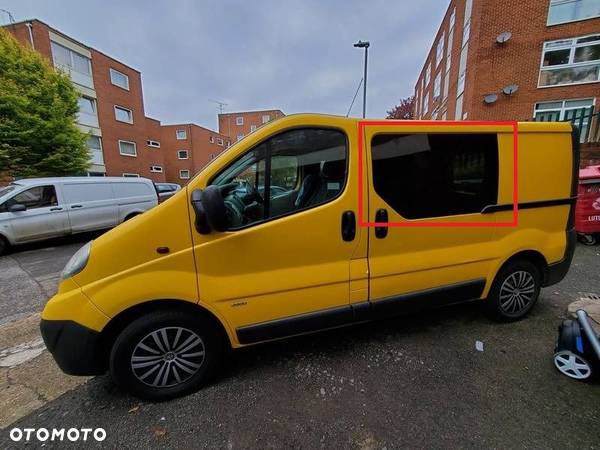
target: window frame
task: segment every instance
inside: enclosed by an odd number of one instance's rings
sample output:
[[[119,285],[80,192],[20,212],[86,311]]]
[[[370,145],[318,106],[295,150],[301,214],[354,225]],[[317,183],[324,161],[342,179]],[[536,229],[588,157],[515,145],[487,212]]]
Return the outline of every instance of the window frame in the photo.
[[[582,85],[596,83],[600,82],[600,67],[597,68],[598,79],[594,81],[587,81],[572,83],[567,83],[548,85],[541,85],[542,72],[548,72],[560,69],[579,68],[589,66],[600,66],[600,59],[578,63],[574,62],[576,49],[582,47],[600,45],[600,33],[594,33],[592,34],[552,40],[543,42],[542,47],[539,70],[538,77],[537,88],[541,89],[548,88]],[[544,66],[544,57],[547,52],[557,51],[569,49],[569,62],[564,64],[560,64],[549,66]],[[556,43],[562,41],[571,41],[569,45],[563,45],[547,49],[546,45]],[[587,38],[593,36],[598,36],[598,40],[577,44],[578,40]]]
[[[217,138],[217,145],[222,146],[224,145],[224,142],[222,138]]]
[[[127,91],[131,91],[130,90],[129,76],[118,70],[111,67],[110,66],[109,71],[111,84]],[[117,74],[121,75],[125,78],[126,82],[126,86],[123,86],[117,83],[113,80],[113,74]]]
[[[89,77],[93,77],[92,73],[91,58],[76,51],[60,43],[50,39],[50,44],[52,56],[52,60],[54,65],[60,67],[65,67],[65,65],[57,61],[54,56],[54,52],[51,46],[55,45],[64,49],[68,51],[69,55],[69,63],[66,67],[70,70]],[[88,70],[87,72],[81,72],[75,68],[74,57],[74,53],[78,56],[87,60]]]
[[[179,172],[179,179],[186,180],[190,179],[191,174],[189,169],[180,169]],[[187,172],[187,176],[182,176],[182,172]]]
[[[185,129],[176,129],[176,140],[187,140],[187,130]],[[179,137],[179,134],[180,132],[183,133],[184,137]]]
[[[600,17],[600,13],[596,15],[588,17],[573,19],[564,21],[556,22],[550,22],[550,13],[552,6],[553,0],[549,1],[548,9],[546,25],[547,27],[577,22],[594,19],[594,18],[598,18]],[[575,0],[578,1],[580,0]]]
[[[136,142],[124,140],[119,139],[118,142],[119,152],[120,156],[135,157],[137,157],[137,146]],[[134,149],[135,154],[133,155],[125,153],[123,153],[121,147],[121,143],[132,144]]]
[[[236,125],[239,126],[243,126],[244,124],[244,117],[242,116],[236,116]]]
[[[134,122],[133,111],[130,109],[123,106],[118,105],[114,105],[114,108],[115,120],[122,123],[133,124]],[[120,120],[117,115],[117,110],[126,111],[129,113],[130,120],[128,121]]]
[[[185,149],[180,149],[182,150],[178,150],[177,153],[178,160],[188,160],[189,158],[189,151]],[[185,152],[185,158],[182,158],[181,156],[181,152]]]
[[[4,202],[0,206],[0,212],[10,212],[8,208],[15,204],[21,204],[26,206],[27,210],[33,210],[43,208],[48,208],[53,207],[58,205],[58,190],[56,185],[51,183],[49,184],[44,184],[33,186],[26,187],[19,192],[14,194]],[[33,189],[42,188],[42,197],[44,188],[52,188],[54,191],[55,203],[43,206],[37,206],[33,207],[25,205],[24,203],[18,202],[15,198],[20,195],[24,193]]]
[[[137,178],[141,177],[140,176],[139,173],[134,173],[124,172],[126,173],[122,173],[122,177]]]
[[[153,173],[163,173],[163,167],[159,165],[151,165],[150,168],[150,172]]]
[[[405,133],[401,132],[379,131],[370,136],[368,158],[370,158],[371,170],[371,187],[376,194],[382,199],[385,205],[407,222],[414,222],[431,223],[442,219],[473,215],[483,215],[488,206],[495,206],[499,204],[498,201],[501,189],[500,144],[498,131],[488,132],[483,131],[479,132],[461,132],[457,133],[445,132],[423,132],[413,131]],[[485,135],[487,134],[496,136],[495,159],[496,157],[495,166],[497,171],[495,176],[496,186],[496,198],[494,202],[484,206],[481,210],[473,212],[465,212],[436,216],[428,216],[412,218],[408,218],[390,204],[381,193],[376,190],[375,185],[373,163],[373,141],[379,136],[435,135],[476,135]],[[487,149],[484,148],[484,154]]]
[[[321,206],[333,202],[344,194],[348,186],[351,153],[350,150],[350,140],[345,130],[341,128],[333,126],[291,126],[293,127],[281,129],[257,142],[252,147],[248,148],[215,174],[208,180],[206,186],[212,185],[214,180],[248,154],[272,138],[291,131],[304,130],[315,130],[319,131],[328,130],[339,132],[344,138],[344,146],[346,167],[345,168],[345,179],[338,193],[333,197],[323,202],[292,211],[276,216],[265,218],[249,224],[234,228],[227,228],[227,231],[237,231],[260,225]],[[265,169],[271,166],[266,164],[267,157],[272,158],[270,147],[268,145],[265,154]],[[270,174],[269,177],[265,176],[265,181],[270,180]]]
[[[147,142],[147,146],[149,147],[156,148],[160,148],[161,146],[160,141],[152,140],[153,139],[148,139]]]

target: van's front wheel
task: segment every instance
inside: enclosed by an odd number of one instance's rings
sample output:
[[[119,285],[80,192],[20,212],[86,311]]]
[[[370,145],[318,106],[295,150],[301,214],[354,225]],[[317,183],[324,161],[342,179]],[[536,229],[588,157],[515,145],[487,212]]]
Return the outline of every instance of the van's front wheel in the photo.
[[[525,260],[516,260],[505,265],[499,272],[496,277],[492,286],[488,297],[485,301],[486,308],[491,316],[496,320],[508,322],[519,320],[527,315],[537,301],[540,292],[542,276],[539,270],[532,262]]]
[[[194,317],[188,313],[167,310],[152,312],[136,319],[121,332],[114,343],[110,356],[110,372],[116,383],[133,394],[141,398],[154,401],[161,401],[171,399],[195,391],[213,376],[218,368],[220,360],[225,351],[223,339],[213,323],[200,316]]]

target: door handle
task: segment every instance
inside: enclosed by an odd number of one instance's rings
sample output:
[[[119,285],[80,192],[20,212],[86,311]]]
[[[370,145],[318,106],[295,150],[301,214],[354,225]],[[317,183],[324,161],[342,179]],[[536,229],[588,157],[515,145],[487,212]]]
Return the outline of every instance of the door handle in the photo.
[[[49,209],[51,210],[49,211],[60,211],[64,209],[61,207],[53,207]]]
[[[386,209],[379,209],[376,213],[375,218],[375,222],[380,223],[388,222],[388,214]],[[386,237],[388,233],[388,226],[382,227],[375,227],[375,234],[376,238],[381,239]]]
[[[353,211],[346,211],[342,214],[341,229],[342,239],[348,242],[354,240],[356,233],[356,222],[355,215]]]
[[[77,205],[72,205],[71,208],[73,209],[77,208],[81,208],[84,206],[80,204],[75,204]]]

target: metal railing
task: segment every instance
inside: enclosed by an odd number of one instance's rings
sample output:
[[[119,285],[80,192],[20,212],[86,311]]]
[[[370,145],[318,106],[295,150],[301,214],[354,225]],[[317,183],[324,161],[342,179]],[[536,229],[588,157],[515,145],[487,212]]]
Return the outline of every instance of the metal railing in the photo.
[[[600,144],[600,111],[594,112],[594,107],[586,107],[584,108],[566,110],[562,119],[560,117],[560,112],[558,111],[538,112],[538,115],[532,120],[541,122],[550,121],[567,121],[572,123],[577,126],[580,132],[580,142],[585,143]]]

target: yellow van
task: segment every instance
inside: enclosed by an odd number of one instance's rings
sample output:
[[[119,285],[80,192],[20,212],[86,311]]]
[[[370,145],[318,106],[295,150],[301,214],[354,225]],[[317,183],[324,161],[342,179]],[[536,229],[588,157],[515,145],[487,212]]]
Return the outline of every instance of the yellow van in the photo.
[[[172,198],[80,248],[65,267],[58,293],[45,305],[40,326],[46,345],[64,372],[81,376],[109,372],[117,383],[137,396],[154,400],[173,398],[198,388],[214,373],[228,349],[399,314],[428,306],[439,306],[480,299],[494,317],[508,322],[522,318],[533,308],[541,288],[558,282],[566,275],[574,252],[573,212],[577,186],[578,150],[570,123],[518,123],[518,225],[513,226],[514,175],[513,126],[500,124],[394,122],[368,121],[321,115],[292,115],[267,124],[221,154]]]

